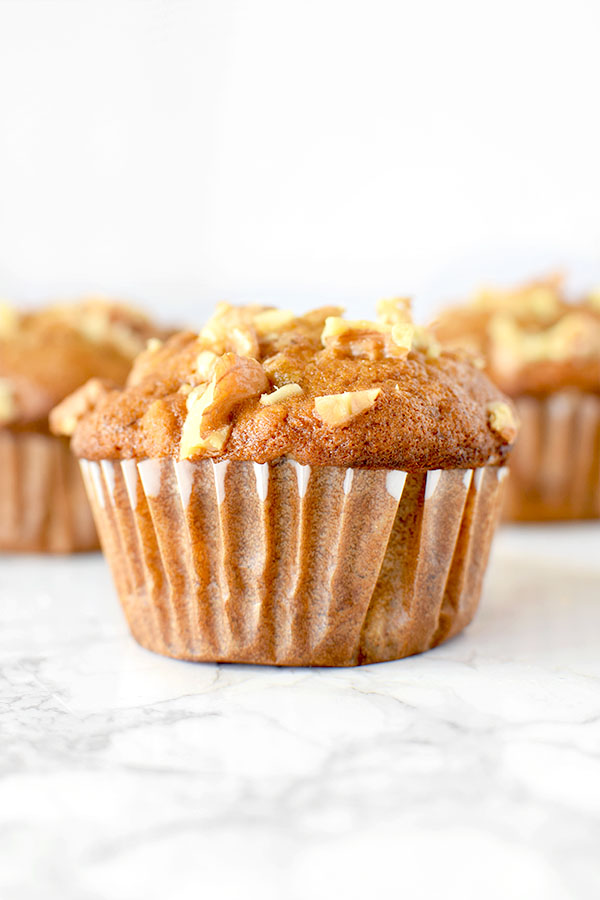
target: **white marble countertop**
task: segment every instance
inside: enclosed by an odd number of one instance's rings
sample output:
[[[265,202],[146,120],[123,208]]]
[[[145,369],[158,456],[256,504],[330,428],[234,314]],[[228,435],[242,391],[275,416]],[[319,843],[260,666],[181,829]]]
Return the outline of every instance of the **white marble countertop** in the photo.
[[[0,557],[0,899],[5,900],[145,900],[208,895],[220,900],[390,897],[554,900],[600,897],[600,529],[596,526],[505,529],[497,538],[480,614],[465,634],[424,656],[353,670],[301,670],[189,664],[161,658],[139,648],[128,635],[101,556],[68,559]]]

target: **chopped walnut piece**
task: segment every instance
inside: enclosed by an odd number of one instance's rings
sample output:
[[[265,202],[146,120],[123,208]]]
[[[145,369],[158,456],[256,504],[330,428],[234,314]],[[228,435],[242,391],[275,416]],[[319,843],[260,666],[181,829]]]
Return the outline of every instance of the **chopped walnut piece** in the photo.
[[[108,392],[113,386],[105,380],[93,377],[54,408],[50,413],[49,420],[51,429],[54,434],[71,437],[74,433],[81,418],[96,407],[100,400],[106,396]]]
[[[218,356],[210,350],[202,350],[198,355],[196,362],[196,371],[199,377],[206,381],[207,381],[212,377]]]
[[[17,311],[10,305],[4,302],[0,302],[0,339],[3,338],[9,337],[16,333],[19,323],[19,317]]]
[[[213,315],[204,326],[200,333],[200,341],[217,355],[221,355],[226,352],[233,352],[239,356],[257,358],[259,354],[258,337],[252,322],[251,306],[245,309],[238,308],[226,303],[219,303]]]
[[[217,454],[222,451],[228,439],[233,426],[229,424],[218,429],[215,429],[207,434],[205,437],[200,437],[196,446],[195,452],[205,451],[208,455]]]
[[[206,392],[208,387],[208,383],[202,383],[192,387],[192,386],[188,384],[180,386],[186,389],[182,392],[186,395],[186,408],[189,413],[195,405],[198,413],[200,411],[197,405]]]
[[[600,288],[597,288],[590,292],[587,298],[587,303],[591,308],[593,310],[600,313]],[[2,329],[0,323],[0,334]],[[0,311],[0,319],[1,317],[1,309]]]
[[[224,428],[229,425],[229,419],[236,404],[264,393],[270,386],[265,372],[260,363],[253,359],[237,356],[232,353],[226,353],[217,360],[211,380],[207,385],[199,385],[190,392],[186,400],[188,413],[183,425],[180,448],[180,459],[187,458],[202,450],[213,451],[223,436],[220,451],[227,438]],[[219,432],[221,436],[215,436],[214,432]]]
[[[54,316],[59,320],[63,320],[76,329],[86,338],[93,343],[110,345],[123,355],[132,359],[145,349],[146,342],[139,330],[140,326],[148,327],[148,319],[136,310],[129,311],[123,306],[118,307],[101,298],[90,298],[79,304],[60,304],[47,310],[48,316]],[[131,314],[132,322],[125,317]]]
[[[324,346],[331,346],[333,342],[340,338],[347,338],[352,335],[386,333],[391,332],[391,326],[381,323],[365,320],[352,320],[330,316],[325,320],[325,324],[322,332],[321,339]]]
[[[499,372],[510,374],[523,365],[544,360],[561,361],[572,356],[583,357],[594,356],[600,352],[600,323],[593,317],[577,311],[567,314],[549,328],[533,332],[522,330],[512,316],[504,314],[497,314],[492,317],[488,325],[488,334],[491,344],[490,354],[493,367]]]
[[[310,311],[302,315],[299,320],[312,329],[321,330],[324,326],[328,317],[341,317],[344,312],[344,307],[338,306],[323,306]]]
[[[289,383],[268,394],[261,395],[260,400],[260,405],[267,406],[282,402],[292,397],[301,395],[303,392],[301,386],[295,383]]]
[[[512,409],[507,403],[500,401],[491,401],[487,405],[488,422],[491,430],[500,435],[507,443],[511,443],[515,440],[518,430],[518,426],[516,418]]]
[[[411,305],[411,300],[408,298],[392,298],[378,301],[376,305],[376,309],[378,320],[383,323],[391,325],[412,322]]]
[[[293,326],[295,319],[294,313],[288,310],[269,309],[255,315],[253,319],[254,326],[259,337],[263,338],[269,335],[278,333]]]
[[[562,276],[556,275],[546,280],[525,285],[518,289],[507,290],[486,288],[478,292],[472,299],[472,305],[485,310],[511,310],[520,316],[527,315],[541,322],[553,320],[560,311],[560,289]]]
[[[425,328],[421,326],[415,326],[412,344],[413,349],[424,353],[428,359],[438,359],[442,349],[440,342]]]
[[[258,343],[256,333],[243,326],[233,328],[226,343],[226,347],[229,348],[239,356],[258,358],[259,354]]]
[[[209,386],[204,386],[204,391],[195,395],[195,402],[189,402],[197,388],[189,394],[186,403],[188,411],[182,430],[180,446],[180,459],[185,459],[203,451],[214,451],[219,452],[223,447],[231,430],[230,424],[210,429],[206,425],[204,419],[206,411],[209,407],[213,396],[212,391]]]
[[[413,335],[413,325],[406,323],[392,325],[384,323],[361,320],[348,320],[338,317],[327,317],[321,337],[322,343],[328,349],[340,354],[373,360],[385,357],[406,357],[410,349]]]
[[[12,383],[8,379],[2,378],[0,380],[0,426],[4,423],[10,422],[15,417],[16,411],[16,405]]]
[[[318,397],[315,398],[315,412],[318,418],[330,427],[334,427],[344,425],[360,414],[373,406],[381,392],[380,388],[366,390]]]
[[[574,311],[566,315],[551,328],[546,331],[546,343],[545,350],[547,358],[555,360],[561,360],[572,356],[600,356],[600,323],[593,317],[581,312]]]
[[[398,352],[389,353],[390,356],[400,356],[405,357],[411,349],[414,335],[414,326],[409,323],[399,323],[392,326],[391,335],[391,340]]]

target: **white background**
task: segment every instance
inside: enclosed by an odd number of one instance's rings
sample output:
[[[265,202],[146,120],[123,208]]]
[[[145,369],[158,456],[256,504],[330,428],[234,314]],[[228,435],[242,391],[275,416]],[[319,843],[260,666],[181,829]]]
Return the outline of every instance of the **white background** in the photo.
[[[421,313],[485,280],[516,278],[557,266],[570,266],[577,287],[600,278],[600,142],[599,89],[600,4],[592,0],[483,2],[476,0],[389,2],[382,0],[119,0],[0,0],[0,294],[25,301],[98,290],[147,301],[167,317],[202,318],[215,299],[258,299],[302,305],[340,299],[366,312],[380,295],[415,293]]]

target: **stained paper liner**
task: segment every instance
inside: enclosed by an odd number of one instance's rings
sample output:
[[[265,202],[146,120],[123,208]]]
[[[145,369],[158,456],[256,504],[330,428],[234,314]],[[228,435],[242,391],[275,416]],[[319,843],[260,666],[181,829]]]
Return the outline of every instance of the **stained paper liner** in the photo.
[[[262,465],[245,462],[132,461],[81,463],[101,539],[132,634],[145,648],[181,659],[300,666],[349,666],[401,658],[433,647],[465,628],[475,613],[499,507],[500,485],[506,470],[494,467],[409,474],[399,471],[300,466],[289,459]]]
[[[511,472],[505,496],[503,516],[511,521],[533,521],[600,518],[600,395],[571,391],[563,391],[544,398],[523,396],[515,401],[521,421],[521,429],[511,457]]]
[[[62,553],[98,549],[98,538],[77,462],[70,452],[68,441],[41,433],[0,428],[0,551]]]

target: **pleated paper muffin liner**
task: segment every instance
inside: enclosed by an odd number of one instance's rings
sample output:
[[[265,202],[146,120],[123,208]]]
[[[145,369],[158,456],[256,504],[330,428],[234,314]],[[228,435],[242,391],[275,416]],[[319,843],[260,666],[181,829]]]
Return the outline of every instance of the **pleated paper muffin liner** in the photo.
[[[395,659],[424,651],[451,637],[467,625],[475,613],[499,507],[500,485],[506,470],[493,467],[408,474],[400,471],[301,466],[289,459],[261,465],[248,462],[178,461],[166,460],[82,462],[83,473],[102,542],[131,631],[138,642],[148,649],[181,659],[300,666],[349,666]]]
[[[503,513],[506,519],[516,521],[531,521],[600,518],[600,395],[575,391],[562,391],[544,398],[524,396],[514,400],[522,423],[519,435],[511,456],[510,476],[508,480]]]
[[[41,433],[0,428],[0,550],[14,552],[68,553],[98,548],[98,538],[77,462],[70,452],[68,441]]]

